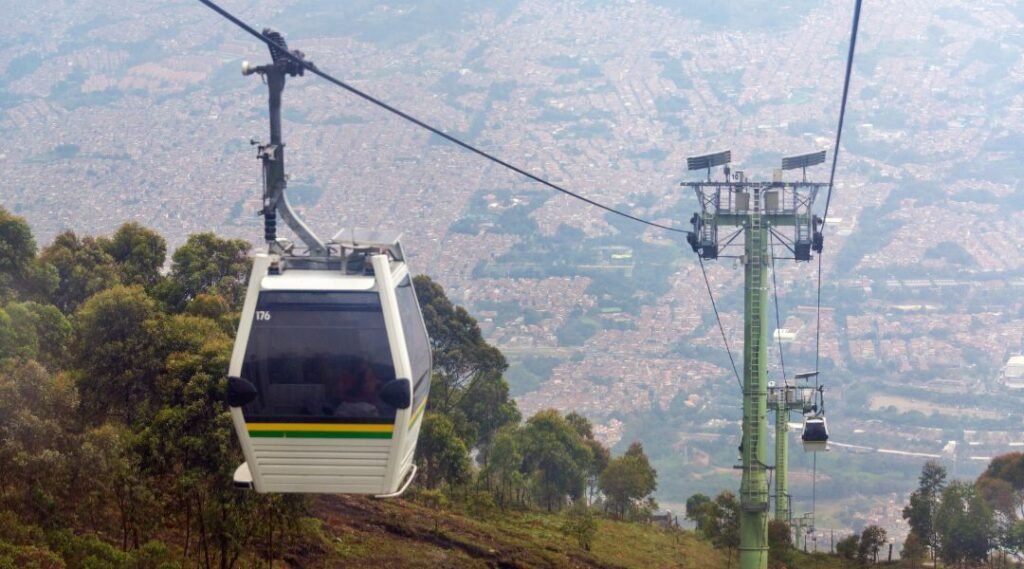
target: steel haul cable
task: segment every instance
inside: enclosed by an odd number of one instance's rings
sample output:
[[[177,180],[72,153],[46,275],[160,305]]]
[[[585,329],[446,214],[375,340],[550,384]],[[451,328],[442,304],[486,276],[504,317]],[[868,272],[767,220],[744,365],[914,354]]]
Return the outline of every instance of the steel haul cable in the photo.
[[[861,11],[862,0],[855,0],[854,10],[851,27],[850,42],[846,64],[843,89],[829,181],[825,207],[823,211],[821,233],[824,233],[834,185],[835,174],[840,150],[840,145],[845,116],[853,65]],[[816,304],[815,363],[815,372],[820,372],[821,295],[822,269],[822,252],[818,253]],[[817,453],[814,453],[813,460],[812,491],[812,527],[816,522],[816,483]],[[817,387],[818,377],[816,373],[815,378]]]
[[[489,153],[457,138],[377,98],[372,96],[353,86],[330,75],[309,62],[286,50],[280,49],[280,46],[211,0],[198,0],[198,1],[270,47],[277,49],[279,54],[299,65],[304,69],[337,86],[395,115],[507,169],[517,173],[549,188],[609,212],[642,224],[675,233],[686,233],[686,230],[658,223],[635,216],[581,195],[520,168]]]
[[[781,320],[778,297],[778,289],[776,279],[776,274],[774,248],[775,237],[773,232],[769,234],[771,252],[770,250],[773,293],[776,321],[776,335],[778,342],[779,357],[782,377],[784,385],[788,385],[788,377],[786,374],[781,332]]]
[[[862,0],[855,0],[851,31],[851,36],[846,65],[841,103],[830,175],[822,221],[821,233],[824,234],[833,189],[842,133],[855,54],[855,49],[858,31]],[[818,260],[817,283],[815,354],[815,371],[819,372],[820,346],[821,279],[822,269],[822,253],[819,251]]]
[[[727,338],[712,291],[702,259],[698,254],[698,258],[705,284],[709,294],[716,320],[718,324],[729,359],[741,392],[743,389],[743,383],[738,371],[735,361],[728,343]]]
[[[826,202],[822,218],[824,227],[824,222],[827,218],[835,176],[846,109],[855,53],[855,49],[859,26],[862,0],[855,0],[854,12],[852,20],[851,36],[844,79],[844,83],[837,129],[827,195]]]

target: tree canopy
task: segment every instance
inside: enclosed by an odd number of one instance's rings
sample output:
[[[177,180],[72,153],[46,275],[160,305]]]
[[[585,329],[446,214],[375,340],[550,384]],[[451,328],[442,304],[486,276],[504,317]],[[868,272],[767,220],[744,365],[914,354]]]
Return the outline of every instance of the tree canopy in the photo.
[[[223,239],[211,232],[192,234],[173,254],[170,278],[162,284],[156,293],[172,310],[179,311],[189,302],[204,293],[216,293],[225,299],[231,307],[240,308],[245,295],[245,286],[251,266],[248,254],[251,247],[249,243],[239,239]]]
[[[174,567],[175,558],[188,566],[228,568],[260,558],[271,559],[281,553],[256,544],[294,524],[304,513],[302,497],[271,497],[237,492],[229,483],[232,471],[242,461],[223,399],[233,308],[217,292],[237,293],[246,278],[248,245],[209,237],[193,240],[170,288],[161,272],[167,249],[161,236],[135,223],[124,224],[112,237],[80,237],[69,231],[59,235],[38,254],[25,222],[0,208],[0,419],[0,567]],[[219,281],[213,276],[194,297],[179,296],[173,313],[152,295],[203,280],[194,276],[209,268],[192,260],[206,253],[215,255],[214,264],[231,273]],[[217,251],[242,251],[233,263],[217,263]]]
[[[242,457],[224,401],[227,368],[250,267],[248,243],[205,233],[193,235],[171,255],[170,273],[162,274],[168,251],[162,236],[136,223],[125,223],[111,236],[90,237],[64,231],[37,254],[27,223],[0,209],[0,274],[0,568],[35,558],[42,566],[97,567],[233,567],[281,557],[274,544],[284,536],[308,548],[320,547],[317,529],[300,530],[299,520],[308,513],[303,496],[267,496],[235,491],[229,482]],[[524,421],[503,374],[509,365],[499,350],[486,342],[473,316],[449,300],[440,285],[423,276],[414,279],[434,351],[430,403],[422,421],[416,459],[421,471],[413,496],[446,496],[479,517],[500,508],[568,510],[562,528],[584,548],[590,545],[601,510],[630,519],[645,519],[653,509],[657,475],[639,442],[615,458],[596,436],[593,424],[583,414],[543,410]]]
[[[42,262],[55,268],[58,278],[58,283],[52,299],[54,304],[66,314],[71,314],[89,297],[118,283],[119,279],[119,271],[112,257],[106,252],[98,241],[91,237],[79,238],[73,231],[67,231],[57,236],[52,244],[43,249],[39,257]]]
[[[11,213],[0,206],[0,289],[7,294],[28,275],[36,254],[36,244],[28,224],[24,219]],[[0,301],[4,301],[6,297],[0,297]]]
[[[862,565],[867,564],[868,560],[877,563],[878,559],[878,554],[882,546],[886,543],[887,533],[885,529],[877,525],[869,525],[862,530],[858,545],[857,552],[857,558]]]
[[[90,297],[76,313],[75,361],[85,413],[94,416],[97,422],[103,422],[111,411],[129,423],[138,417],[139,407],[147,402],[147,394],[153,390],[161,362],[155,357],[160,314],[156,304],[140,286],[128,287],[117,285]]]
[[[955,480],[943,489],[938,509],[935,514],[935,531],[939,545],[939,555],[944,562],[950,565],[957,564],[977,565],[986,560],[991,546],[994,532],[994,523],[991,510],[973,484]]]
[[[942,491],[944,487],[947,474],[945,468],[937,462],[928,460],[925,464],[919,477],[919,487],[911,494],[908,505],[903,509],[902,516],[909,524],[911,529],[923,542],[934,550],[937,546],[937,539],[935,531],[935,513],[938,507]]]
[[[728,491],[723,491],[713,499],[703,494],[695,494],[688,499],[686,505],[687,518],[695,521],[698,531],[705,537],[721,548],[734,549],[739,546],[739,522],[740,506],[739,501],[733,493]]]
[[[464,394],[471,391],[472,385],[481,378],[500,376],[509,366],[501,352],[486,342],[476,321],[463,307],[455,305],[447,298],[442,287],[427,277],[422,275],[415,278],[414,283],[430,339],[433,356],[434,378],[429,403],[430,407],[450,414],[456,407]]]
[[[130,222],[122,225],[111,238],[99,241],[102,247],[118,266],[122,283],[128,285],[139,285],[149,289],[156,285],[161,279],[160,270],[165,262],[167,249],[166,242],[159,234],[135,222]]]
[[[609,508],[622,518],[631,510],[643,508],[643,503],[656,490],[656,470],[651,466],[640,442],[633,442],[624,455],[612,459],[600,475],[599,487],[607,499]]]

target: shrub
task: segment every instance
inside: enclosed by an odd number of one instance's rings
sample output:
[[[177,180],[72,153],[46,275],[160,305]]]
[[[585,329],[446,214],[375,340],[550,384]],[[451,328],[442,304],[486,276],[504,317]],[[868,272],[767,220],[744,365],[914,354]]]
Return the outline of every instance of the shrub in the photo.
[[[0,540],[0,569],[65,569],[66,565],[57,555],[46,549],[33,546],[17,546]]]
[[[412,501],[430,509],[441,511],[448,509],[450,504],[447,496],[441,489],[423,489],[421,488],[409,493],[409,497]]]
[[[488,519],[494,516],[498,509],[492,494],[485,491],[478,491],[470,494],[467,500],[466,507],[467,512],[473,517],[480,519]]]
[[[568,536],[576,539],[578,546],[585,550],[589,551],[597,532],[597,520],[592,510],[582,503],[578,502],[566,511],[565,519],[562,525],[561,530]]]

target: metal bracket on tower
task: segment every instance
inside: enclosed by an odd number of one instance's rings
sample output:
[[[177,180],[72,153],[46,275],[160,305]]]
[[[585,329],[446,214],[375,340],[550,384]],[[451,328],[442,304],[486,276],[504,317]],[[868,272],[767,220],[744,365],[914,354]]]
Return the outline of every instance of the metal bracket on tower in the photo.
[[[288,226],[306,246],[306,257],[327,257],[328,248],[297,215],[289,203],[285,194],[287,183],[284,167],[284,145],[281,135],[281,99],[287,76],[302,76],[306,67],[314,68],[312,62],[307,62],[303,53],[298,50],[290,50],[280,33],[267,28],[261,33],[275,45],[269,47],[272,63],[253,67],[248,61],[242,63],[242,75],[258,74],[263,78],[269,90],[270,144],[258,146],[257,157],[262,161],[264,182],[263,202],[260,214],[264,216],[265,239],[271,253],[292,254],[292,249],[276,237],[276,218],[279,213]]]

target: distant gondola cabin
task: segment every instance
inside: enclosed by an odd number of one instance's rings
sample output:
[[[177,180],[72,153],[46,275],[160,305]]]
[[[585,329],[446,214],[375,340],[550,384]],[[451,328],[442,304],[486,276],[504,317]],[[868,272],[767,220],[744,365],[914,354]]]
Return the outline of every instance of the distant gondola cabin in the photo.
[[[822,415],[805,418],[803,430],[801,437],[805,452],[816,452],[828,450],[828,445],[829,435],[826,418]]]

